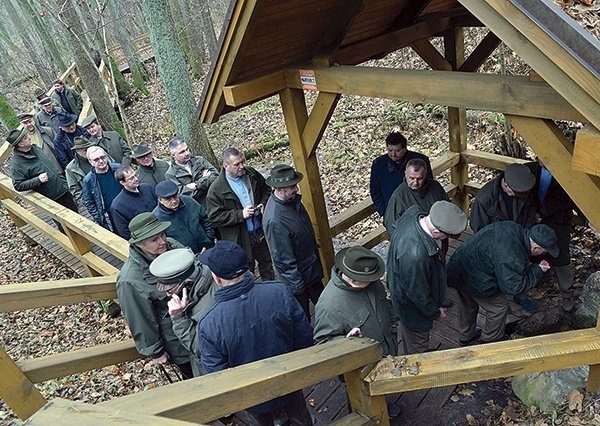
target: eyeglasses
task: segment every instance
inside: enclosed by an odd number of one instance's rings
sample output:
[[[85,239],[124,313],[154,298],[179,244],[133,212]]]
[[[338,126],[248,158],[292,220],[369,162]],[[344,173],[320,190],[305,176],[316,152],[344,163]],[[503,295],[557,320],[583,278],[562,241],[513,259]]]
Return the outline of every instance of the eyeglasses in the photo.
[[[89,159],[93,162],[105,161],[107,157],[105,156],[99,156],[99,157],[91,159]]]

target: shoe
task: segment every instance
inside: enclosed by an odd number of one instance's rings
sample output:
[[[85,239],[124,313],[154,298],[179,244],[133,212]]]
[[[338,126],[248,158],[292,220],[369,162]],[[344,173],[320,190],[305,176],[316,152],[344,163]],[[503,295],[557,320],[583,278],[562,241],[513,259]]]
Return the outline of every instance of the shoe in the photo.
[[[103,309],[111,318],[115,318],[119,316],[121,314],[121,310],[120,305],[112,300],[109,301],[104,303],[101,302],[102,304]]]
[[[519,300],[518,301],[523,308],[527,311],[529,312],[533,312],[537,309],[536,308],[533,302],[527,297],[526,297]]]
[[[446,298],[441,304],[441,307],[446,308],[451,308],[449,307],[453,306],[453,302]]]
[[[459,346],[463,347],[472,345],[477,344],[479,339],[480,339],[482,333],[482,329],[480,328],[476,328],[475,332],[475,336],[468,340],[459,340]]]
[[[397,405],[388,403],[387,405],[388,415],[390,418],[394,418],[399,416],[401,412],[401,409]]]
[[[575,306],[575,300],[573,296],[564,298],[563,299],[562,307],[565,312],[572,312]]]

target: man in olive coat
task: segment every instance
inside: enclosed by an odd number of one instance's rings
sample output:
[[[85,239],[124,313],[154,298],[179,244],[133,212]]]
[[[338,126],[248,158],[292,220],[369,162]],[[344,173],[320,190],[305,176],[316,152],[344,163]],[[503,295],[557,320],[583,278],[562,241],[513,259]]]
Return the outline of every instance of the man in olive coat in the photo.
[[[65,86],[64,82],[58,78],[53,81],[54,90],[55,89],[51,96],[52,100],[54,104],[63,107],[61,108],[71,114],[79,116],[83,107],[83,100],[80,94],[73,88]]]
[[[530,256],[542,255],[547,252],[554,257],[558,256],[557,235],[551,228],[544,224],[535,225],[529,231],[513,221],[504,221],[489,225],[469,239],[455,251],[448,264],[448,284],[457,290],[459,297],[459,341],[461,345],[471,344],[481,337],[481,341],[485,343],[509,339],[505,334],[506,320],[509,308],[506,294],[513,295],[524,294],[533,288],[550,266],[545,260],[536,265],[530,261]],[[481,332],[476,328],[476,320],[480,308],[485,312],[486,322]]]
[[[442,240],[463,232],[467,225],[466,215],[455,205],[446,201],[437,201],[431,208],[429,213],[420,210],[418,206],[412,206],[400,218],[395,229],[391,234],[387,265],[388,269],[387,281],[393,305],[400,318],[403,354],[421,353],[429,349],[429,334],[435,320],[445,318],[446,311],[441,305],[445,298],[446,288],[446,268],[444,256],[442,252]]]
[[[160,222],[153,213],[147,212],[137,216],[130,222],[129,227],[131,234],[129,256],[117,278],[116,288],[122,311],[135,343],[137,350],[141,355],[151,357],[155,364],[159,365],[171,362],[178,365],[185,379],[193,376],[190,361],[190,353],[182,344],[174,332],[171,318],[168,314],[168,304],[170,297],[163,291],[159,291],[156,286],[157,280],[149,270],[150,264],[160,255],[170,250],[182,248],[181,244],[165,235],[165,229],[169,227],[170,222]]]
[[[354,336],[361,336],[373,339],[381,343],[383,355],[397,355],[396,329],[398,318],[387,295],[386,290],[380,279],[385,272],[384,260],[372,251],[360,246],[353,246],[341,250],[337,253],[330,281],[323,291],[315,308],[315,319],[314,338],[316,345],[335,339]]]
[[[26,129],[33,144],[41,148],[52,161],[58,169],[63,169],[57,160],[55,155],[54,146],[55,131],[50,127],[46,127],[37,125],[34,119],[33,114],[29,113],[19,113],[17,116],[22,126]]]
[[[161,182],[166,179],[165,174],[169,167],[167,162],[153,158],[153,149],[144,142],[134,145],[131,156],[133,162],[137,163],[138,167],[136,172],[140,183],[147,183],[155,187]]]
[[[90,135],[89,140],[95,145],[102,147],[114,160],[116,162],[123,165],[131,165],[131,149],[127,141],[118,133],[114,131],[104,131],[99,123],[95,114],[91,114],[82,121],[82,126]]]
[[[244,165],[244,155],[235,148],[228,148],[222,154],[223,168],[216,179],[208,190],[206,202],[208,215],[212,223],[219,230],[221,239],[235,242],[244,249],[249,260],[249,270],[253,272],[257,262],[262,281],[269,281],[275,279],[272,261],[262,225],[264,208],[271,194],[271,189],[261,174],[251,167]]]

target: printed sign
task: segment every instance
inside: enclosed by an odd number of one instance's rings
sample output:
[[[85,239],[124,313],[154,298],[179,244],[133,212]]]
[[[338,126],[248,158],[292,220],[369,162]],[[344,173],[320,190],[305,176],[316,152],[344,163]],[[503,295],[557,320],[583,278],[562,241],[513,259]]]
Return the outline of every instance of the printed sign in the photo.
[[[300,78],[303,90],[311,90],[315,91],[318,90],[317,87],[315,74],[313,70],[299,70]]]

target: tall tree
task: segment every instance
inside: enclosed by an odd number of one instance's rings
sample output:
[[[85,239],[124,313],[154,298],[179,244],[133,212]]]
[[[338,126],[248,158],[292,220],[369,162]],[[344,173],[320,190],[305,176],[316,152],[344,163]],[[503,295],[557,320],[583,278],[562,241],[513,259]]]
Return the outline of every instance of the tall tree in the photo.
[[[125,132],[119,120],[109,96],[105,89],[105,82],[89,53],[89,49],[82,42],[78,36],[82,31],[78,15],[72,0],[56,0],[59,8],[58,16],[60,17],[65,28],[66,35],[69,40],[74,59],[89,97],[92,102],[96,114],[100,123],[107,129],[112,129],[125,136]]]
[[[185,60],[181,48],[178,44],[173,22],[167,0],[141,0],[142,8],[146,20],[158,70],[166,95],[167,101],[177,135],[184,138],[195,154],[200,154],[216,165],[217,161],[205,131],[198,118],[195,100],[190,78],[187,72]]]
[[[201,26],[198,22],[199,20],[192,14],[187,0],[180,0],[179,5],[184,18],[183,23],[183,31],[186,33],[188,62],[192,70],[194,78],[200,78],[203,74],[202,67],[204,60],[204,44],[202,40]]]
[[[15,112],[4,95],[0,92],[0,121],[3,126],[9,131],[17,128],[20,124]]]
[[[203,32],[209,54],[211,60],[216,57],[217,49],[217,38],[215,33],[214,26],[208,0],[201,0],[200,5],[201,10],[200,11]]]

